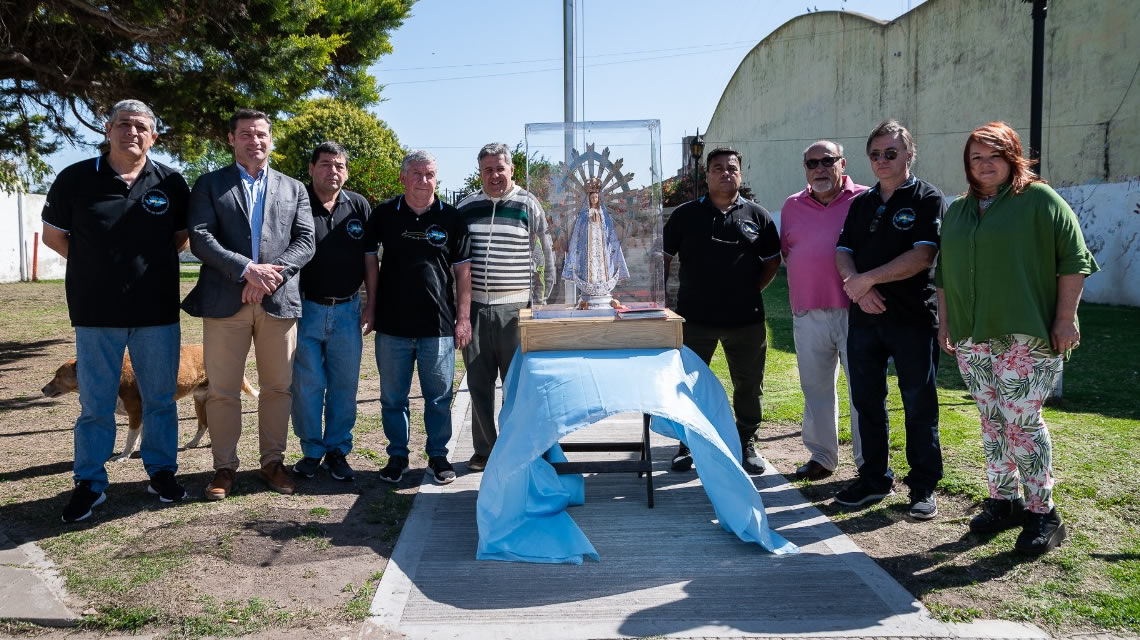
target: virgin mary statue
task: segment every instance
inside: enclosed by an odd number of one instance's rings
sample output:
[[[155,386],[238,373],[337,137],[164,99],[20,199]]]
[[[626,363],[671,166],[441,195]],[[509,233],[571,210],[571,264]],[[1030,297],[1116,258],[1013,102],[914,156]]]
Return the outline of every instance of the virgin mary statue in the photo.
[[[596,309],[619,306],[619,302],[612,297],[611,293],[619,281],[629,277],[627,265],[610,216],[600,198],[601,184],[599,178],[590,178],[585,185],[587,199],[577,216],[572,232],[562,276],[575,284],[580,294],[577,305],[578,309]]]

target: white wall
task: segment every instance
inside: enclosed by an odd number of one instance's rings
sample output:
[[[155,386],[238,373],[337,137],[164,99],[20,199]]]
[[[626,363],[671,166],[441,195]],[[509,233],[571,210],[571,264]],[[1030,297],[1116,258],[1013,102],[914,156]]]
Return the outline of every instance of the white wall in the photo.
[[[1082,300],[1092,302],[1140,306],[1140,177],[1125,182],[1093,184],[1057,188],[1058,192],[1070,205],[1079,217],[1086,242],[1102,270],[1086,279]]]
[[[23,194],[19,196],[0,192],[0,282],[20,282],[20,245],[22,241],[25,246],[27,254],[25,263],[27,278],[31,278],[36,232],[41,235],[38,248],[38,258],[37,277],[42,280],[47,279],[61,279],[65,276],[66,263],[62,258],[42,242],[42,225],[41,214],[46,196]],[[20,237],[19,211],[21,197],[23,201],[23,221],[24,237]]]

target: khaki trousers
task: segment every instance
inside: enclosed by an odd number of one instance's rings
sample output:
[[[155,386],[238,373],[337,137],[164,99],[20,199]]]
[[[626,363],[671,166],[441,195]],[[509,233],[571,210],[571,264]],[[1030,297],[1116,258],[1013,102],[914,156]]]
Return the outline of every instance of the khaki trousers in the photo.
[[[848,308],[834,309],[814,309],[793,314],[793,333],[800,383],[804,399],[804,409],[802,425],[802,439],[813,460],[833,472],[839,464],[839,448],[838,433],[840,412],[838,405],[837,384],[839,367],[849,376],[847,349]],[[856,468],[864,463],[858,423],[858,413],[855,409],[848,382],[849,411],[852,452]]]
[[[215,469],[239,469],[237,448],[242,425],[240,391],[251,341],[254,347],[259,380],[258,419],[260,465],[283,460],[286,446],[291,405],[291,379],[297,339],[296,319],[271,317],[260,304],[244,304],[236,314],[227,318],[204,318],[203,335],[205,368],[209,381],[206,410]]]

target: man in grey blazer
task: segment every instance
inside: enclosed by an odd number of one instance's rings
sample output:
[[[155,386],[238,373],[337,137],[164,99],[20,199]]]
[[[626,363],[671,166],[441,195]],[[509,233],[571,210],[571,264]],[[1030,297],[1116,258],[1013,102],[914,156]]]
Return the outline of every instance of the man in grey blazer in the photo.
[[[216,474],[204,493],[208,500],[221,500],[231,492],[238,463],[237,447],[241,429],[240,389],[251,340],[255,350],[259,381],[258,416],[261,476],[272,490],[291,495],[296,487],[283,465],[291,403],[290,385],[301,305],[298,275],[301,268],[315,252],[313,221],[305,185],[268,167],[272,143],[270,119],[262,112],[241,108],[230,120],[229,144],[233,147],[236,164],[200,176],[192,188],[188,213],[191,251],[203,262],[198,282],[181,305],[189,314],[203,318],[204,361],[209,383],[206,410]]]

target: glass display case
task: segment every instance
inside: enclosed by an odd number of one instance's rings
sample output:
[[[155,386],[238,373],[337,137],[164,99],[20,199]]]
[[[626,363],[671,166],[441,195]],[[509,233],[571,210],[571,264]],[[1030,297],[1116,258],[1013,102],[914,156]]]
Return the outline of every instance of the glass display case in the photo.
[[[532,220],[532,265],[539,279],[531,294],[532,318],[617,317],[666,317],[662,243],[662,192],[660,162],[660,124],[658,120],[591,122],[527,124],[524,132],[527,157],[526,188],[543,204],[546,220]],[[545,257],[543,248],[550,247],[552,262]]]

